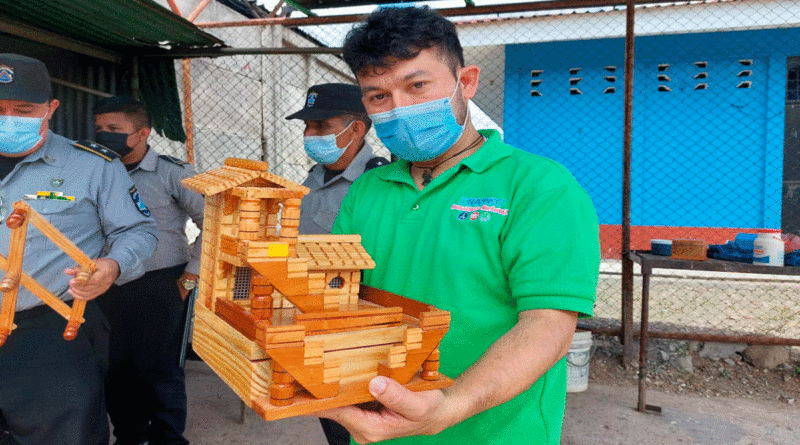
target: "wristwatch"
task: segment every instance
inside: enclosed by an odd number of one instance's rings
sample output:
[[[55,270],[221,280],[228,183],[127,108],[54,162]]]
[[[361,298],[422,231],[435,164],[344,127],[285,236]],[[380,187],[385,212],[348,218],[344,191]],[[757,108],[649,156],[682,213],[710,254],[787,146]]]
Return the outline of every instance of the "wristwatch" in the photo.
[[[185,289],[190,291],[196,288],[197,284],[197,280],[187,279],[182,279],[181,284],[184,288]]]

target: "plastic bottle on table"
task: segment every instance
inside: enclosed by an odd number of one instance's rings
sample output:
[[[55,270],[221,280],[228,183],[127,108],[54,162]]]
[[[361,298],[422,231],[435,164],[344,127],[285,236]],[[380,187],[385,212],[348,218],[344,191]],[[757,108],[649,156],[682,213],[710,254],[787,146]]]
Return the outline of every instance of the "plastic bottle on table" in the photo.
[[[773,266],[784,266],[784,254],[785,244],[781,237],[781,233],[780,229],[763,229],[759,231],[757,238],[754,241],[753,248],[754,264],[759,264]]]

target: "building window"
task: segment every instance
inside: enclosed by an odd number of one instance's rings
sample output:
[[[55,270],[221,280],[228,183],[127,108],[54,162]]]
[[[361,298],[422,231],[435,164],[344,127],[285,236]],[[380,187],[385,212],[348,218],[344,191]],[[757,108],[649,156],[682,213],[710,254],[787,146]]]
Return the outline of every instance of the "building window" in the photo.
[[[252,269],[248,267],[237,267],[235,273],[233,295],[232,293],[233,300],[245,300],[249,299],[251,285]]]
[[[344,285],[344,278],[340,276],[335,276],[337,277],[332,278],[329,283],[329,288],[334,289],[341,289]]]

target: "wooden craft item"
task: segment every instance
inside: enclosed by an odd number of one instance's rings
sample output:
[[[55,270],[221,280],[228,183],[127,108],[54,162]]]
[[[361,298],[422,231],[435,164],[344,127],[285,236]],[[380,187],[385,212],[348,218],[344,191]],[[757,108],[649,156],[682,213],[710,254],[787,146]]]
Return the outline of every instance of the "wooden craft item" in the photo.
[[[66,237],[24,201],[19,201],[13,204],[14,209],[6,220],[6,224],[11,230],[8,259],[0,255],[0,266],[6,273],[0,284],[0,289],[3,293],[2,307],[0,309],[0,347],[4,344],[11,332],[15,327],[13,323],[16,307],[16,302],[20,284],[21,284],[68,321],[63,335],[66,340],[74,339],[80,326],[84,321],[83,317],[86,301],[75,299],[71,308],[65,303],[22,271],[22,263],[27,235],[28,223],[32,224],[78,264],[80,271],[75,278],[78,283],[85,284],[96,270],[96,264]]]
[[[704,240],[688,239],[676,239],[672,241],[672,258],[677,259],[702,261],[707,259],[707,245]]]
[[[362,245],[359,235],[298,235],[301,199],[309,189],[268,172],[266,163],[228,158],[222,167],[181,181],[184,186],[205,196],[205,220],[201,270],[194,316],[193,346],[198,354],[242,400],[268,421],[374,400],[368,389],[369,380],[378,375],[391,377],[411,390],[429,390],[450,386],[453,380],[439,373],[439,344],[449,328],[450,313],[382,290],[359,286],[362,270],[376,267]]]

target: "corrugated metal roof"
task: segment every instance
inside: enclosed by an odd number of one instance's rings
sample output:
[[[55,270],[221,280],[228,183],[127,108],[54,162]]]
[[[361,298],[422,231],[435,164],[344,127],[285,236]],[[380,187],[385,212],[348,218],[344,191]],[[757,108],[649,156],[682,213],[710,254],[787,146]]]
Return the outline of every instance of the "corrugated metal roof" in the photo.
[[[163,53],[171,49],[224,46],[221,40],[203,31],[190,22],[151,0],[0,0],[0,31],[25,37],[27,33],[43,31],[127,55]]]

